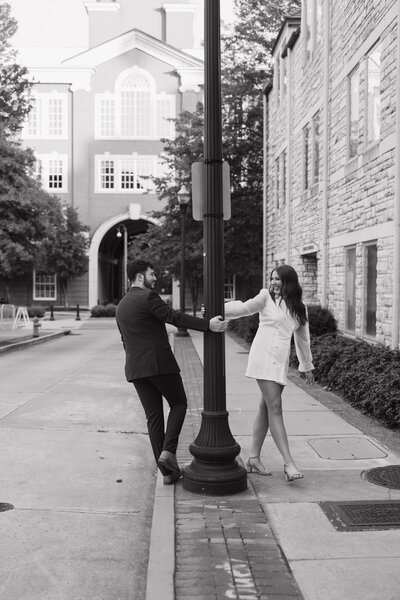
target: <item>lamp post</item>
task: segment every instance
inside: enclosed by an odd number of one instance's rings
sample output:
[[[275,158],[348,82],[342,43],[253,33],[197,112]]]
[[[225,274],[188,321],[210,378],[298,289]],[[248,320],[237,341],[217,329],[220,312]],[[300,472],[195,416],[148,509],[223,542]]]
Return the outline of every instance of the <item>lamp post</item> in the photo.
[[[123,275],[122,279],[123,283],[123,296],[127,291],[127,270],[128,248],[128,234],[126,226],[122,223],[118,228],[116,236],[119,238],[123,237]]]
[[[220,0],[205,0],[205,113],[204,136],[205,191],[204,206],[204,281],[205,309],[207,316],[223,315],[224,305],[223,224],[223,182],[221,94],[220,69]],[[237,463],[236,458],[240,452],[240,448],[230,432],[226,407],[225,357],[224,336],[209,331],[204,333],[204,406],[200,431],[189,449],[194,458],[191,464],[183,471],[183,486],[186,490],[197,493],[223,495],[241,492],[247,488],[247,471]]]
[[[180,285],[180,310],[183,314],[185,311],[185,293],[186,289],[185,284],[185,217],[190,197],[189,192],[185,186],[182,186],[177,194],[178,200],[180,206],[181,220],[181,252]],[[189,334],[185,328],[179,328],[175,336],[182,337],[187,337]]]

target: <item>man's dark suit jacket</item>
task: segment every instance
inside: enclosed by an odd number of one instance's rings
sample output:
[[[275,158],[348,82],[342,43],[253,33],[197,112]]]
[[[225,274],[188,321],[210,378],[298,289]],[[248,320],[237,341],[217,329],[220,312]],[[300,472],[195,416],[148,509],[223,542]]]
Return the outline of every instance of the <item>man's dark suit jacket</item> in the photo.
[[[166,304],[154,290],[133,286],[118,304],[116,311],[116,318],[126,353],[125,373],[128,381],[149,376],[173,373],[178,373],[180,370],[172,351],[168,338],[165,323],[171,324],[177,327],[206,331],[209,329],[209,320],[196,317],[176,311]]]

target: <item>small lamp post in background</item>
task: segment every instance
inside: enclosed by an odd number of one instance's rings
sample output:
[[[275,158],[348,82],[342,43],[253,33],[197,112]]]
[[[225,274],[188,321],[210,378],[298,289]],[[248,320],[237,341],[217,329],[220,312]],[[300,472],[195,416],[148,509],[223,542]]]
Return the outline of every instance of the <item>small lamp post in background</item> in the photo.
[[[180,189],[177,194],[181,215],[181,259],[180,282],[180,310],[183,314],[185,311],[185,293],[186,289],[185,282],[185,216],[190,198],[190,194],[186,187],[183,185]],[[189,335],[185,328],[179,328],[175,335],[179,337],[185,337]]]
[[[118,228],[116,236],[119,238],[123,237],[123,275],[122,279],[123,283],[123,290],[122,296],[127,292],[128,283],[127,282],[127,270],[128,248],[128,234],[126,226],[122,223]]]

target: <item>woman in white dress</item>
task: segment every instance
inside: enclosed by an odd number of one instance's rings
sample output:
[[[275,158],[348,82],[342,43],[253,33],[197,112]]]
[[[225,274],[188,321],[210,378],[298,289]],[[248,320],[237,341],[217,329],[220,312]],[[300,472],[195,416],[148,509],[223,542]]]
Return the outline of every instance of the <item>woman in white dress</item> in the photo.
[[[290,482],[304,477],[297,468],[290,452],[282,412],[282,392],[287,380],[291,339],[293,334],[299,365],[299,371],[304,372],[307,384],[312,385],[314,380],[307,312],[302,300],[302,291],[296,271],[288,265],[282,265],[275,268],[271,273],[269,290],[263,288],[257,296],[244,302],[234,301],[225,303],[225,318],[228,320],[259,313],[260,323],[250,350],[246,376],[256,379],[262,394],[257,415],[254,423],[250,456],[246,464],[247,471],[264,475],[272,475],[265,468],[260,459],[261,449],[269,428],[275,443],[283,458],[285,479]]]

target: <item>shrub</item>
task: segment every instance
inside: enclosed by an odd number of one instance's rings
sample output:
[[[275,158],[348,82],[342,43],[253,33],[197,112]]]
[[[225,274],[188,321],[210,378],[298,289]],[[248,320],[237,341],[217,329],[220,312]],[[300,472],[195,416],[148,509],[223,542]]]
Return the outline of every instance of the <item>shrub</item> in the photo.
[[[91,317],[99,318],[100,317],[115,317],[116,305],[112,304],[108,304],[106,305],[97,305],[91,308]]]
[[[330,334],[311,340],[311,347],[315,369],[314,374],[318,382],[339,393],[352,405],[360,411],[373,417],[387,426],[393,428],[400,426],[400,352],[391,350],[381,345],[371,345],[366,342],[342,337],[343,336]],[[298,364],[293,350],[290,362],[292,366]]]
[[[319,336],[331,333],[336,333],[338,329],[336,320],[330,310],[320,305],[307,305],[308,313],[310,332],[310,336]]]
[[[250,344],[253,340],[259,325],[259,317],[258,313],[253,315],[236,319],[231,320],[228,325],[228,329],[236,334]]]
[[[30,318],[36,317],[36,316],[40,318],[44,317],[46,311],[46,307],[38,305],[34,306],[28,306],[27,308],[28,314]]]

